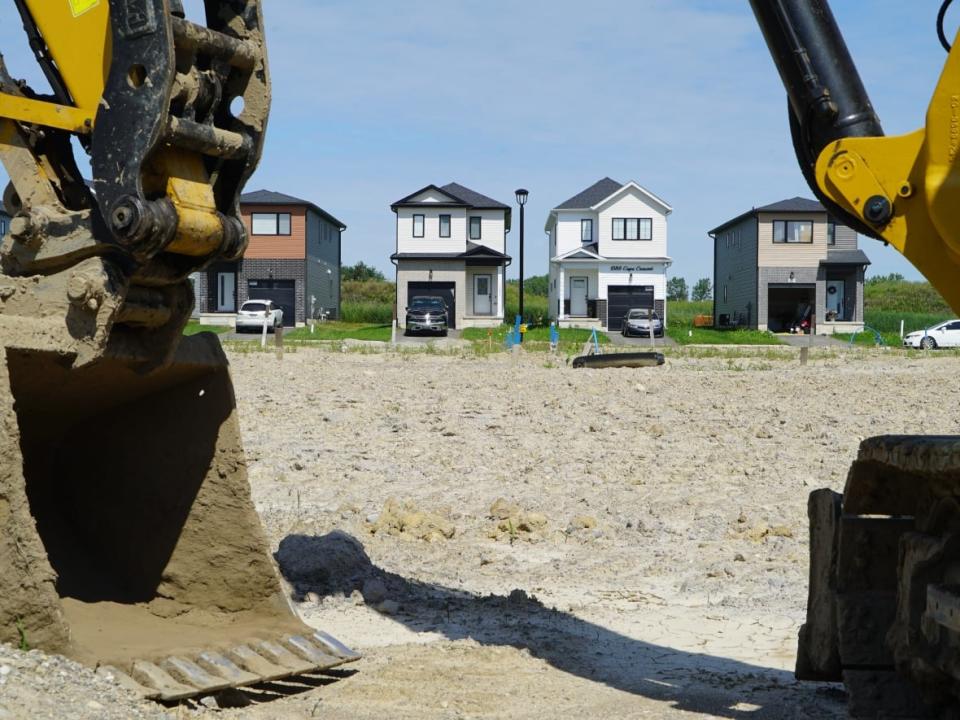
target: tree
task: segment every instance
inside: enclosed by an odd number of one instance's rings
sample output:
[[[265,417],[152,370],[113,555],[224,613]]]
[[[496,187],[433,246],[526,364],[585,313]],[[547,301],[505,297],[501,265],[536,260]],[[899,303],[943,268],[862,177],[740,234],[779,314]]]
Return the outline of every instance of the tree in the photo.
[[[901,283],[906,281],[903,275],[899,273],[892,273],[887,275],[877,275],[867,278],[866,283],[870,285],[875,285],[889,283]]]
[[[524,279],[524,287],[525,295],[547,296],[549,294],[548,287],[548,275],[544,274],[545,275],[533,276]]]
[[[342,266],[341,273],[342,280],[347,281],[384,281],[385,278],[382,272],[370,266],[366,265],[363,261],[359,261],[356,265],[351,266],[347,265]]]
[[[695,284],[692,291],[692,301],[706,301],[712,299],[712,286],[711,281],[707,278],[701,278]]]
[[[688,297],[688,289],[685,279],[681,277],[671,277],[667,284],[667,299],[673,301],[687,301]]]

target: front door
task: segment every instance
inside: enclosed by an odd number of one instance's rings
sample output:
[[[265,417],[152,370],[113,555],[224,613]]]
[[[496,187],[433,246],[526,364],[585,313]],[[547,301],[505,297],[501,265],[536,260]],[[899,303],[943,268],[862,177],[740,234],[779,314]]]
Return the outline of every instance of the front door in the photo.
[[[826,312],[834,311],[835,315],[835,319],[839,321],[844,321],[844,295],[845,285],[844,281],[827,281],[826,296]]]
[[[474,275],[474,315],[492,315],[492,275]]]
[[[571,277],[570,282],[570,315],[574,317],[587,317],[588,278],[584,277]]]
[[[231,313],[236,312],[236,273],[220,272],[217,276],[217,312],[224,312]]]

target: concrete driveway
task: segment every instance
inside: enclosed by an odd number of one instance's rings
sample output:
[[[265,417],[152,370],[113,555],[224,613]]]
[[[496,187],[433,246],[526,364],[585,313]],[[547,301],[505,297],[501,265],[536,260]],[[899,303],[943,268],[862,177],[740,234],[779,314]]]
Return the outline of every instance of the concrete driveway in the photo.
[[[650,337],[626,337],[617,331],[612,331],[607,333],[609,339],[612,345],[618,346],[631,347],[635,348],[638,352],[651,347],[650,341]],[[672,338],[665,336],[661,338],[654,338],[654,347],[660,348],[667,347],[676,347],[677,343]]]
[[[449,329],[446,337],[432,333],[422,333],[405,335],[403,328],[398,328],[396,336],[397,340],[397,344],[418,345],[425,345],[435,341],[444,345],[443,341],[456,340],[460,340],[460,330],[454,329]]]
[[[798,347],[808,346],[819,347],[844,347],[849,346],[849,342],[829,335],[814,335],[811,339],[811,335],[777,334],[777,337],[783,344]]]

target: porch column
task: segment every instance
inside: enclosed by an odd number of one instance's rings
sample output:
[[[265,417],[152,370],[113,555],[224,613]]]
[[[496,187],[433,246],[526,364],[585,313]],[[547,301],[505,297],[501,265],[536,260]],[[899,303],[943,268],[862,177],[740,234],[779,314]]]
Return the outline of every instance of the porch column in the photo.
[[[504,289],[505,265],[501,264],[497,276],[497,305],[498,315],[501,319],[506,320],[505,315],[505,294]]]
[[[564,319],[564,305],[565,291],[564,287],[565,283],[565,268],[561,263],[559,266],[558,295],[558,322]]]

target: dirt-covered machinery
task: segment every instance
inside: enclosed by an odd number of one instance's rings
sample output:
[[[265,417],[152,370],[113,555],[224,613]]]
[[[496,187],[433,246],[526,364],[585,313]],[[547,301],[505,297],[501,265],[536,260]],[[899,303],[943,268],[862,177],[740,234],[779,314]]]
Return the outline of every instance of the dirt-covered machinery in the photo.
[[[843,681],[847,687],[853,716],[895,718],[960,717],[960,437],[879,437],[863,441],[842,496],[827,489],[810,496],[811,567],[807,622],[801,630],[797,674],[801,679]],[[943,2],[937,22],[940,40],[950,53],[928,110],[925,127],[905,136],[885,137],[826,0],[750,0],[788,93],[790,122],[797,156],[809,185],[833,216],[862,233],[894,246],[924,274],[958,313],[960,309],[960,176],[957,165],[960,146],[960,50],[951,47],[942,29],[950,0]]]
[[[180,339],[195,302],[189,276],[213,262],[239,259],[248,239],[239,215],[239,192],[259,161],[269,106],[269,83],[259,0],[205,0],[206,25],[187,20],[178,0],[4,0],[8,22],[19,14],[52,94],[41,95],[9,75],[0,58],[0,157],[11,179],[2,200],[13,221],[0,249],[0,641],[29,644],[77,658],[152,697],[169,700],[336,666],[357,656],[332,638],[303,626],[289,608],[250,497],[227,361],[213,335]],[[88,154],[92,183],[83,179],[74,152]]]

